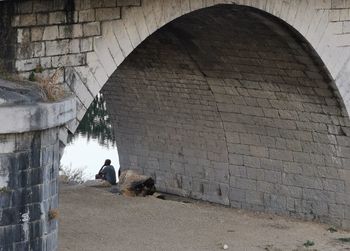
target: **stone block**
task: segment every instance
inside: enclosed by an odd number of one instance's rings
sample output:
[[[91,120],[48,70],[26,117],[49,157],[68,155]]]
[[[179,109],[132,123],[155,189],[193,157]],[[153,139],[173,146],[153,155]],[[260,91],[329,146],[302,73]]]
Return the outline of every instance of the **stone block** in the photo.
[[[279,160],[276,160],[263,158],[261,160],[260,158],[261,164],[261,168],[270,170],[274,170],[279,171],[277,170],[282,170],[283,166],[283,162]]]
[[[275,160],[292,161],[293,161],[293,153],[290,151],[274,149],[269,149],[269,155],[271,159]]]
[[[49,15],[49,24],[59,24],[66,23],[67,21],[66,16],[67,18],[66,12],[62,11],[58,11],[56,12],[50,12]]]
[[[91,23],[87,23],[83,24],[83,34],[85,37],[92,36],[99,36],[101,32],[100,29],[100,23],[98,22],[89,22]]]
[[[270,136],[260,136],[260,140],[262,145],[266,147],[268,147],[275,148],[276,146],[276,139],[274,137]]]
[[[258,168],[260,168],[260,159],[255,157],[247,156],[243,156],[243,162],[244,166]]]
[[[310,155],[311,163],[314,164],[321,165],[319,166],[325,165],[325,156],[320,154],[316,154],[310,153]]]
[[[267,182],[274,183],[281,183],[282,181],[282,176],[281,172],[270,170],[264,170],[264,176],[263,176],[265,181]]]
[[[234,188],[231,187],[230,190],[229,197],[231,201],[245,202],[246,198],[246,190],[245,190]]]
[[[257,181],[255,180],[239,177],[235,177],[235,187],[240,189],[251,190],[256,191],[257,189]]]
[[[97,6],[94,7],[116,7],[117,3],[117,0],[102,0],[104,1],[99,1],[99,3],[93,3]]]
[[[289,162],[285,162],[284,164],[283,162],[284,169],[283,167],[283,171],[287,173],[302,174],[303,170],[303,166],[301,164],[297,163]]]
[[[69,53],[75,54],[80,53],[80,40],[78,39],[71,39],[69,42]]]
[[[43,42],[32,43],[33,49],[34,57],[41,57],[45,56],[45,43]]]
[[[51,2],[43,1],[33,1],[33,7],[34,11],[38,13],[39,12],[47,12],[51,10],[52,9],[53,9]]]
[[[227,134],[226,132],[226,138],[228,142],[233,143],[240,143],[239,134],[237,133],[232,132],[228,132]]]
[[[25,2],[21,2],[17,3],[17,13],[24,14],[32,13],[33,11],[33,2],[31,1],[27,1]]]
[[[95,10],[93,9],[89,9],[85,10],[79,11],[78,16],[79,14],[79,23],[92,22],[96,21],[95,20]]]
[[[260,145],[261,143],[260,144],[260,139],[259,135],[249,134],[239,134],[240,139],[240,143],[246,145]]]
[[[247,177],[247,168],[245,166],[237,165],[229,165],[229,172],[232,179],[233,175],[235,177]],[[235,182],[235,180],[233,179],[230,180],[233,182]]]
[[[307,153],[297,152],[293,152],[293,158],[294,162],[301,163],[305,163],[303,164],[310,163],[311,163],[311,159],[309,154]]]
[[[45,27],[43,32],[42,39],[43,40],[55,40],[59,38],[59,33],[58,26],[54,25],[56,26],[49,26]],[[39,37],[39,32],[40,32],[38,29],[38,33],[36,37]],[[32,35],[33,37],[33,34]]]
[[[278,212],[285,211],[287,207],[287,197],[283,196],[277,195],[272,194],[264,193],[264,205],[269,207],[270,211],[276,211]]]
[[[331,8],[333,9],[337,9],[350,8],[350,3],[346,1],[342,0],[333,0],[335,1],[331,1]]]
[[[17,71],[30,71],[35,69],[40,62],[40,59],[38,58],[32,58],[34,59],[17,60],[16,63],[16,67]]]
[[[100,8],[96,9],[96,21],[102,21],[111,20],[120,19],[121,17],[121,9],[118,7],[114,8],[108,7],[110,8]]]
[[[117,0],[117,6],[139,6],[141,5],[141,1],[139,0]]]
[[[286,149],[289,150],[297,152],[301,152],[302,150],[301,142],[297,140],[291,140],[287,139],[285,140],[286,144]]]
[[[301,187],[293,186],[288,186],[280,184],[275,184],[274,189],[275,187],[275,193],[276,193],[283,196],[287,196],[298,199],[298,198],[302,198],[303,189]]]
[[[34,14],[23,14],[25,15],[21,15],[19,21],[19,26],[32,26],[36,25],[36,15]]]
[[[40,64],[43,68],[48,69],[46,68],[51,68],[52,66],[51,61],[51,57],[41,57],[40,60]]]
[[[54,41],[47,41],[46,44],[46,56],[64,55],[68,53],[69,51],[69,40],[58,40]]]
[[[81,39],[80,42],[80,48],[81,52],[87,52],[92,51],[93,47],[93,39],[91,38],[84,38],[86,39]]]
[[[234,144],[230,144],[229,143],[228,148],[229,153],[237,154],[248,155],[250,154],[250,150],[248,145]]]
[[[61,39],[68,38],[78,38],[83,36],[82,24],[75,24],[71,25],[63,25],[59,26],[59,38],[63,38]]]
[[[43,36],[45,28],[41,27],[32,27],[31,30],[31,41],[41,41],[43,38]]]
[[[229,154],[229,162],[230,164],[239,165],[243,165],[243,156],[236,154]]]
[[[260,205],[263,205],[264,203],[264,193],[256,191],[246,191],[246,200],[244,200],[248,203]]]
[[[259,168],[254,168],[246,167],[246,177],[250,179],[259,180],[264,180],[264,170]]]
[[[206,200],[210,201],[211,202],[218,203],[226,205],[229,205],[229,196],[228,198],[229,190],[229,186],[225,184],[214,182],[210,182],[209,185],[209,189],[207,194],[206,195]]]
[[[350,227],[350,220],[348,219],[344,219],[346,220],[342,220],[341,224],[342,228],[347,229],[349,229]]]
[[[28,28],[20,28],[22,29],[17,29],[17,42],[20,43],[28,44],[30,41],[30,29]]]
[[[293,174],[287,174],[283,176],[282,175],[282,180],[283,184],[290,186],[296,186],[301,187],[314,189],[321,190],[323,189],[322,179],[315,177],[310,177],[301,175]]]

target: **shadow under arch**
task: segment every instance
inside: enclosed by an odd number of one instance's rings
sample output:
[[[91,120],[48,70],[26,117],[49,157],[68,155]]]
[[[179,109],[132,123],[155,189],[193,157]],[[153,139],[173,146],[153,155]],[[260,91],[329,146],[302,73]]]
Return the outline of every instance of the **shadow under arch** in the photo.
[[[330,62],[329,55],[338,55],[342,49],[334,47],[334,43],[328,41],[332,41],[336,38],[327,32],[327,25],[323,26],[312,22],[308,25],[308,29],[305,29],[305,25],[300,24],[296,18],[304,20],[306,14],[314,15],[320,6],[305,5],[306,10],[302,10],[289,2],[283,3],[289,6],[289,12],[279,11],[278,4],[275,6],[270,3],[261,4],[257,2],[253,2],[248,4],[239,2],[235,3],[226,3],[214,2],[199,3],[185,2],[180,4],[176,3],[160,3],[156,2],[145,2],[138,8],[127,8],[123,9],[122,19],[114,21],[102,23],[102,36],[94,39],[94,52],[88,53],[87,68],[81,67],[75,67],[76,73],[68,71],[67,76],[78,75],[84,85],[92,92],[93,98],[108,80],[108,79],[129,54],[143,41],[149,36],[167,24],[182,17],[216,6],[242,8],[250,8],[251,11],[257,11],[261,14],[269,16],[269,19],[280,22],[289,27],[297,37],[305,43],[320,64],[324,66],[324,74],[329,75],[332,85],[338,96],[339,100],[343,100],[346,106],[347,95],[346,88],[340,83],[335,83],[333,79],[340,74],[336,68],[329,71],[321,59],[326,59],[328,65]],[[82,95],[80,111],[77,117],[78,121],[81,120],[92,99],[85,100],[84,94],[77,93],[78,97]],[[317,29],[317,37],[322,38],[317,42],[314,41],[310,44],[306,37],[312,39],[312,34],[308,31]],[[70,127],[71,131],[75,130],[77,123],[73,123]],[[89,74],[88,78],[81,76]],[[341,85],[340,93],[338,90],[339,85]],[[322,54],[316,54],[318,50]],[[293,14],[295,18],[290,18]],[[325,50],[326,46],[330,50]],[[346,56],[346,51],[342,54]],[[345,110],[343,114],[348,114]],[[343,62],[343,58],[339,61]]]
[[[276,19],[252,8],[233,5],[220,5],[193,12],[175,20],[157,31],[139,45],[125,60],[112,75],[102,91],[105,96],[116,135],[120,158],[121,169],[136,169],[155,177],[159,190],[241,208],[272,212],[328,222],[346,227],[349,221],[344,214],[333,214],[334,210],[341,212],[348,207],[348,202],[339,200],[340,196],[347,196],[349,184],[347,166],[349,155],[348,118],[343,114],[342,105],[331,86],[332,82],[321,61],[302,37]]]

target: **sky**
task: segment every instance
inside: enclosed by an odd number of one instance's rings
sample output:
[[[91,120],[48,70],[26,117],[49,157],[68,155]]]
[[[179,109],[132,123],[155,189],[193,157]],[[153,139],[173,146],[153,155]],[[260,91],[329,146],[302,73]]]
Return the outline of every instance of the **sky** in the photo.
[[[87,137],[80,135],[76,135],[72,143],[65,147],[63,156],[61,160],[61,165],[63,169],[67,168],[76,169],[83,169],[83,179],[86,180],[94,179],[98,172],[104,163],[105,159],[111,159],[111,163],[114,167],[117,173],[119,169],[119,160],[117,148],[116,146],[108,148],[99,144],[97,139],[91,139],[87,140]]]

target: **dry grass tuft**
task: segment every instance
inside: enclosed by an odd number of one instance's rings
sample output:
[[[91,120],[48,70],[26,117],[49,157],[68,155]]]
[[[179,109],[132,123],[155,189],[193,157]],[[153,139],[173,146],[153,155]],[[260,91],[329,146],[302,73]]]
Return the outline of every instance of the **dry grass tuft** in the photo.
[[[68,184],[69,183],[82,184],[84,181],[83,174],[83,170],[81,169],[74,169],[70,167],[60,167],[60,182]]]
[[[49,220],[57,219],[59,215],[58,209],[50,209],[48,213]]]
[[[44,78],[39,78],[38,81],[40,87],[43,92],[43,93],[48,101],[56,101],[62,99],[65,95],[65,91],[63,87],[59,82],[59,79],[62,75],[64,71],[64,67],[59,67],[52,76],[46,79]]]

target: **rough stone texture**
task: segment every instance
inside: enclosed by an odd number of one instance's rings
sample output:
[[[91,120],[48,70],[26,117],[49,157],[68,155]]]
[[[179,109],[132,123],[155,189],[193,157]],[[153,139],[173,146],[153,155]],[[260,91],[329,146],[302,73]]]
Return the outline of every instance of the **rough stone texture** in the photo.
[[[44,91],[36,83],[25,81],[4,80],[0,78],[0,134],[21,133],[31,131],[42,130],[54,127],[61,126],[74,119],[76,115],[76,100],[74,96],[68,93],[62,99],[55,102],[47,102],[47,98]]]
[[[350,154],[349,119],[342,111],[342,104],[337,98],[319,60],[300,38],[273,19],[247,9],[235,7],[216,7],[187,16],[172,23],[153,35],[137,48],[132,53],[111,77],[103,90],[116,133],[121,169],[141,169],[145,174],[154,177],[157,187],[163,191],[224,204],[234,207],[287,214],[307,219],[314,219],[349,228],[349,208],[350,183],[348,166]]]
[[[336,97],[340,96],[349,112],[350,106],[350,57],[349,42],[350,0],[303,1],[285,0],[248,1],[244,0],[191,0],[185,1],[141,0],[34,0],[30,1],[9,1],[0,3],[0,34],[3,40],[0,46],[0,67],[10,71],[14,68],[21,77],[27,78],[36,68],[43,69],[42,78],[51,75],[57,67],[65,67],[64,81],[77,96],[77,119],[69,123],[69,128],[73,133],[93,99],[127,56],[151,34],[171,21],[188,13],[193,14],[197,25],[187,34],[183,28],[162,39],[157,50],[151,42],[146,45],[154,54],[147,52],[144,58],[130,59],[133,70],[121,68],[117,77],[120,81],[116,102],[123,104],[116,113],[124,120],[117,126],[123,134],[119,141],[124,168],[141,168],[155,176],[162,189],[173,192],[239,207],[293,214],[307,218],[317,218],[350,228],[350,187],[349,160],[350,152],[348,120]],[[300,33],[315,50],[324,63],[333,81],[325,81],[324,74],[305,51],[300,40],[293,40],[290,34],[280,28],[273,18],[263,18],[260,14],[236,13],[231,4],[250,6],[280,18]],[[210,18],[205,14],[198,20],[192,12],[218,4],[230,4],[218,7],[216,15]],[[202,24],[211,28],[211,35],[201,33]],[[10,139],[3,147],[14,150]],[[169,45],[175,48],[176,53],[170,53]],[[40,245],[33,236],[33,245]],[[129,72],[135,74],[132,81]],[[226,22],[234,18],[235,23]],[[159,54],[159,47],[165,52]],[[18,241],[9,239],[7,243]]]
[[[56,219],[49,219],[49,211],[58,208],[58,182],[57,182],[59,163],[59,157],[58,128],[37,132],[31,132],[20,134],[13,134],[1,135],[0,140],[0,250],[6,251],[21,250],[56,250],[57,246],[57,227],[58,223]]]
[[[18,42],[4,43],[16,46],[12,60],[6,60],[9,65],[14,65],[19,74],[25,78],[40,64],[44,70],[44,76],[60,65],[76,70],[74,79],[84,79],[79,85],[83,93],[76,93],[79,101],[77,120],[70,124],[70,130],[74,131],[89,105],[83,102],[85,94],[89,92],[95,96],[126,56],[146,38],[151,34],[174,19],[196,10],[219,4],[234,4],[254,7],[278,17],[294,28],[305,37],[324,62],[338,89],[347,109],[350,109],[349,83],[350,75],[350,54],[349,43],[350,39],[349,28],[350,15],[349,0],[299,1],[289,0],[285,1],[279,0],[250,1],[240,0],[230,1],[226,0],[208,1],[197,0],[177,1],[152,0],[148,1],[132,0],[98,0],[84,1],[78,0],[64,1],[36,0],[32,1],[16,2],[10,1],[1,3],[7,6],[13,5],[15,12],[12,16],[12,40]],[[71,78],[66,80],[68,86],[72,86]],[[87,79],[85,75],[92,76]]]
[[[14,12],[14,3],[6,3],[0,2],[0,36],[1,40],[0,49],[0,73],[4,71],[13,71],[13,64],[15,56],[15,42],[16,38],[14,29],[11,26],[11,22],[12,16]]]

